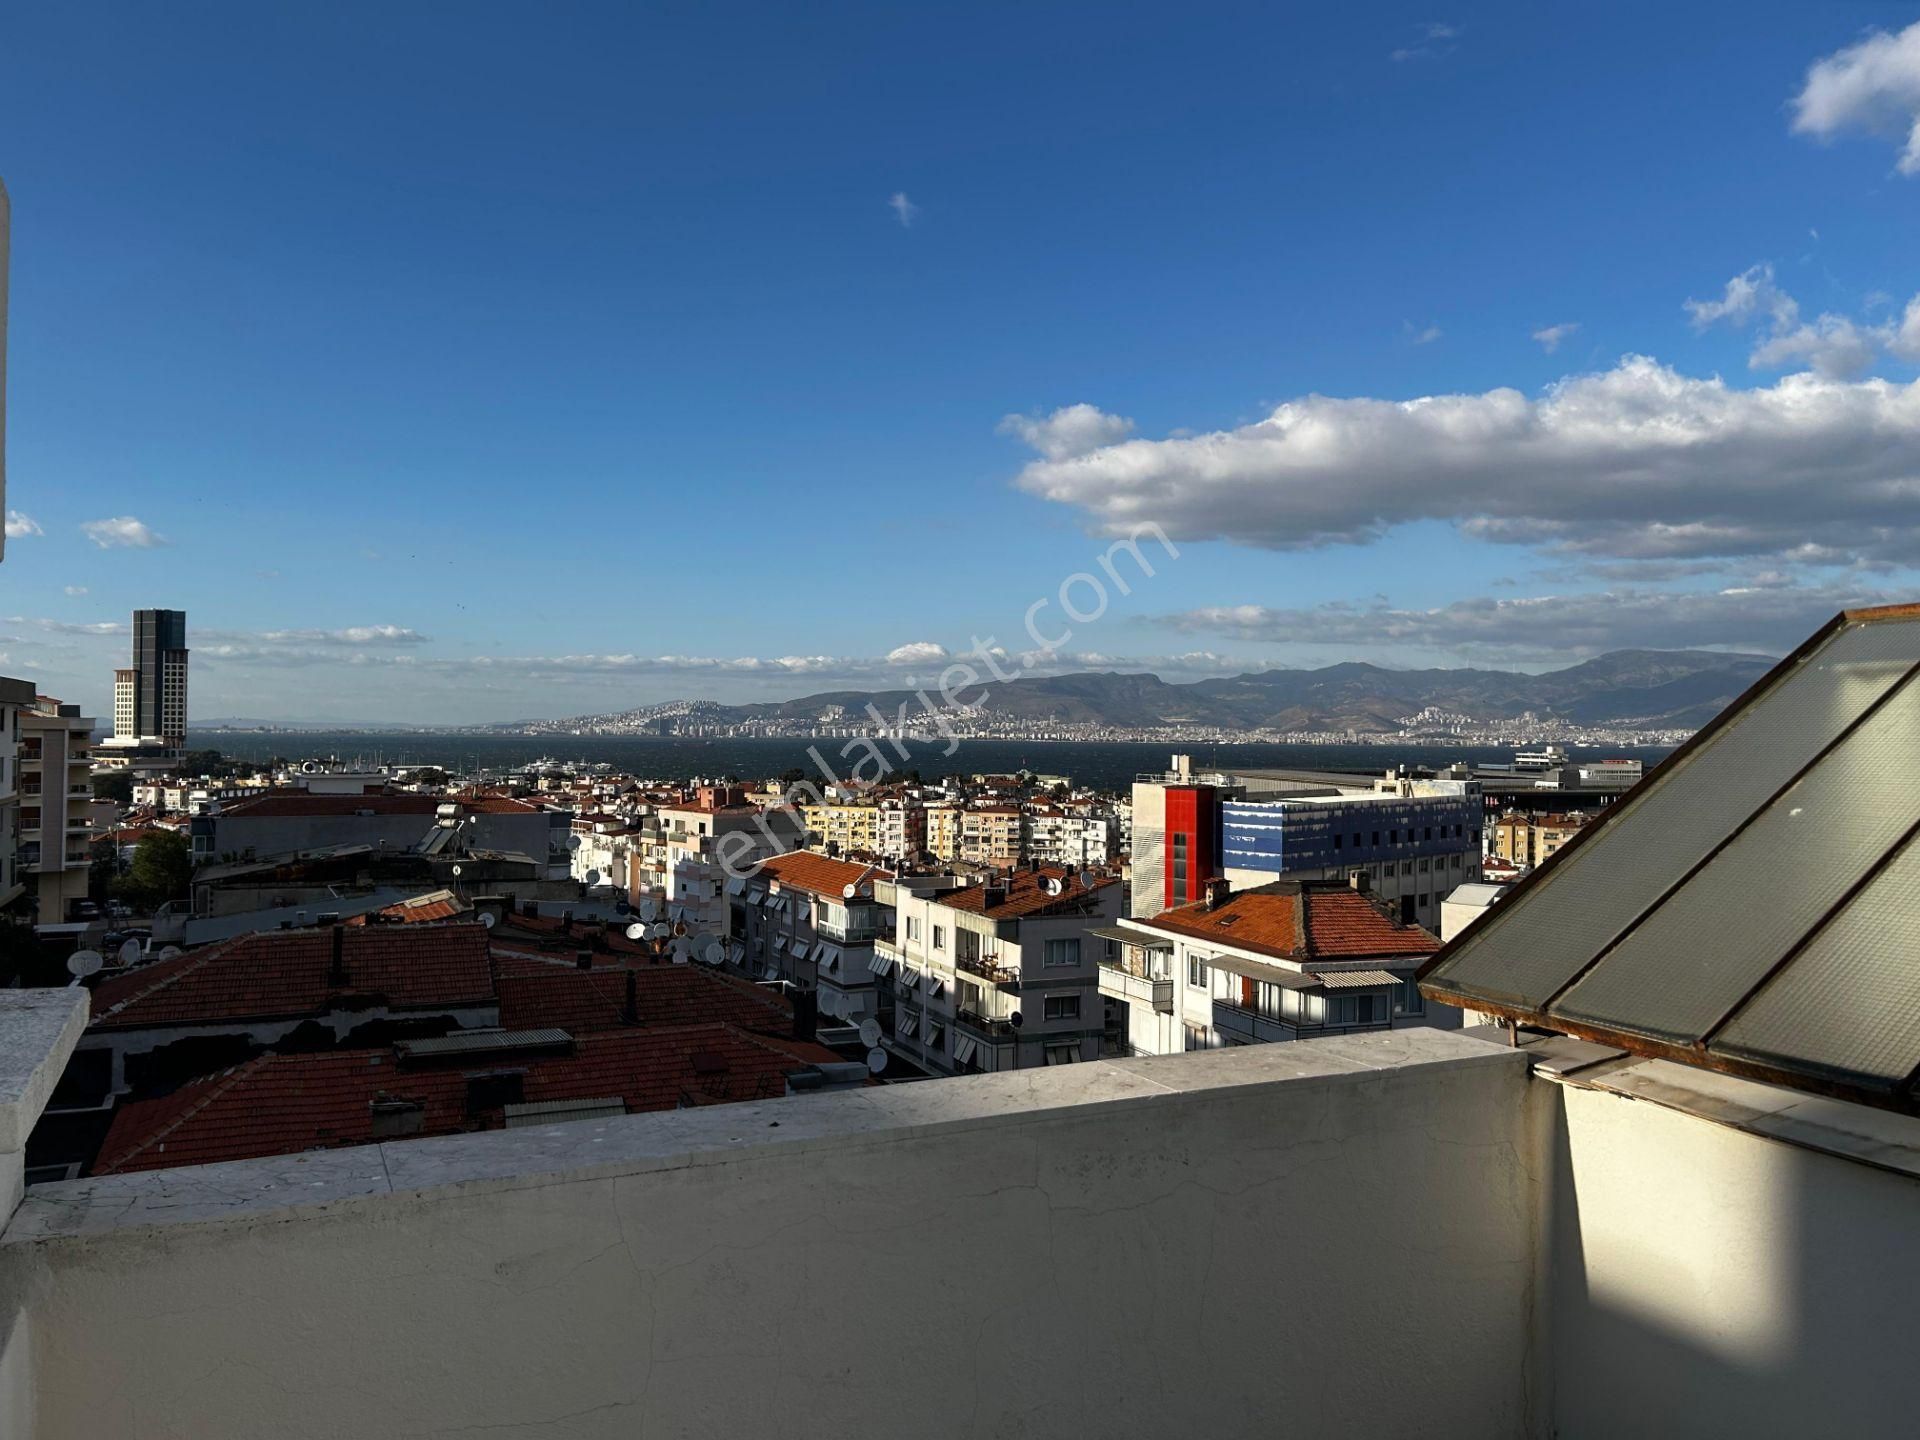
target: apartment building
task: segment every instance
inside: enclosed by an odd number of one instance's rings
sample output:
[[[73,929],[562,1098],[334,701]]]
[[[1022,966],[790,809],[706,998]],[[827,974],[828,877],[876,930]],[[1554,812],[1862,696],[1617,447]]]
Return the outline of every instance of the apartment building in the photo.
[[[727,882],[767,857],[797,849],[805,838],[802,816],[792,808],[761,808],[747,804],[739,787],[702,787],[692,800],[659,804],[628,839],[626,887],[630,898],[663,894],[669,903],[672,918],[705,935],[725,935],[728,922]]]
[[[1284,880],[1238,894],[1222,879],[1202,902],[1103,928],[1099,990],[1109,1006],[1108,1049],[1114,1053],[1151,1055],[1423,1025],[1459,1026],[1459,1011],[1427,1004],[1415,983],[1416,972],[1440,942],[1354,883]]]
[[[824,850],[831,846],[838,854],[880,854],[880,809],[870,801],[803,804],[800,809],[812,848]]]
[[[1577,813],[1543,813],[1509,812],[1502,815],[1489,827],[1488,847],[1490,855],[1522,868],[1530,868],[1542,863],[1566,844],[1591,820],[1593,816]]]
[[[967,883],[948,877],[911,878],[876,885],[876,895],[895,912],[894,934],[875,940],[873,966],[883,983],[877,995],[888,1051],[920,1067],[941,1074],[998,1071],[1097,1059],[1104,1020],[1097,986],[1099,942],[1091,932],[1119,917],[1125,892],[1116,877],[1058,867],[1024,867],[1006,876]]]
[[[951,861],[959,859],[960,841],[960,809],[956,803],[942,801],[930,804],[925,809],[926,851],[937,859],[943,861]]]
[[[893,933],[893,910],[876,895],[877,887],[893,879],[892,872],[804,850],[765,858],[751,877],[731,876],[725,883],[727,964],[753,978],[786,981],[803,991],[815,991],[819,1014],[854,1025],[877,1014],[874,944]]]
[[[879,802],[876,820],[876,852],[896,861],[919,855],[927,848],[927,821],[925,805],[916,798],[889,798]]]
[[[960,813],[958,858],[965,863],[1011,867],[1025,860],[1023,815],[1019,805],[987,805],[967,808]]]
[[[24,892],[25,886],[18,862],[19,840],[19,792],[20,712],[33,706],[37,692],[31,681],[0,677],[0,907],[10,904]],[[4,192],[0,190],[0,294],[4,287]]]
[[[61,924],[75,917],[77,908],[87,897],[92,835],[91,745],[94,720],[81,715],[78,707],[44,696],[18,710],[19,744],[19,865],[23,884],[38,897],[36,912],[40,924]]]
[[[1112,813],[1101,809],[1046,806],[1031,807],[1026,816],[1025,857],[1042,865],[1105,866],[1118,852],[1118,826]]]

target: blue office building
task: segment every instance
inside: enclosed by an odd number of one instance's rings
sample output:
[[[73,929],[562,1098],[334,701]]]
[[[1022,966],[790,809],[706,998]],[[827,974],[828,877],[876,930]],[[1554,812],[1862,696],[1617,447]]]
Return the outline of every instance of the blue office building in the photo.
[[[1438,868],[1450,876],[1464,874],[1478,858],[1484,811],[1480,794],[1471,793],[1404,796],[1389,794],[1227,802],[1222,808],[1222,863],[1225,869],[1294,876],[1363,868],[1388,876],[1433,874],[1435,859],[1447,862]]]

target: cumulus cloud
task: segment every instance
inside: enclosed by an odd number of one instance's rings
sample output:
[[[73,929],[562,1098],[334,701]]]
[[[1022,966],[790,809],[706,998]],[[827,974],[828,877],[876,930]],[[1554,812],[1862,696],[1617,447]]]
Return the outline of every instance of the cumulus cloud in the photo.
[[[406,646],[424,643],[428,637],[411,628],[386,624],[332,629],[304,629],[261,632],[259,638],[270,643],[303,643],[342,646]]]
[[[1855,379],[1867,373],[1883,351],[1901,359],[1920,359],[1920,295],[1913,298],[1900,318],[1871,323],[1828,312],[1803,323],[1797,302],[1777,284],[1771,265],[1758,264],[1728,281],[1719,300],[1688,300],[1684,305],[1697,331],[1723,323],[1739,329],[1753,323],[1758,334],[1748,362],[1753,369],[1778,369],[1800,365],[1828,378]],[[1868,310],[1891,303],[1885,295],[1868,296]]]
[[[17,510],[8,509],[5,514],[4,534],[7,539],[44,535],[43,527],[29,516]]]
[[[1875,31],[1857,43],[1818,60],[1810,68],[1803,88],[1794,101],[1793,130],[1825,141],[1851,131],[1893,138],[1901,143],[1896,167],[1904,175],[1920,174],[1920,21],[1896,33]]]
[[[1065,460],[1118,442],[1133,432],[1134,424],[1130,419],[1104,413],[1091,404],[1079,403],[1057,409],[1047,416],[1006,415],[1000,423],[998,433],[1015,437],[1050,460]]]
[[[145,523],[132,516],[118,516],[81,523],[80,530],[97,546],[104,549],[117,548],[151,548],[167,544],[166,539],[155,532]]]
[[[927,664],[947,659],[950,653],[945,646],[934,642],[911,642],[890,650],[885,658],[888,664],[905,665]]]
[[[125,635],[130,633],[130,625],[125,621],[71,622],[48,618],[33,618],[22,616],[8,617],[8,623],[27,626],[52,634],[81,637],[94,636]]]
[[[1695,328],[1701,331],[1721,321],[1739,327],[1758,317],[1771,321],[1777,327],[1792,327],[1798,320],[1798,304],[1776,284],[1772,265],[1757,264],[1726,282],[1721,299],[1704,301],[1689,299],[1683,304]]]
[[[1197,609],[1165,617],[1163,622],[1183,632],[1217,634],[1270,643],[1328,645],[1349,648],[1416,648],[1521,661],[1563,659],[1623,648],[1725,648],[1783,654],[1842,609],[1911,598],[1844,586],[1794,586],[1762,575],[1741,585],[1706,592],[1623,588],[1596,593],[1467,598],[1428,610],[1334,603],[1298,609],[1247,605]]]
[[[1263,420],[1229,430],[1155,440],[1131,438],[1063,458],[1043,455],[1023,468],[1016,483],[1034,495],[1082,510],[1100,533],[1125,534],[1152,523],[1176,540],[1222,539],[1274,550],[1369,542],[1397,527],[1421,521],[1445,521],[1478,538],[1600,558],[1780,557],[1816,563],[1920,561],[1920,385],[1793,374],[1768,387],[1736,390],[1718,379],[1692,379],[1645,356],[1627,356],[1612,370],[1565,379],[1535,399],[1511,388],[1400,401],[1312,396],[1282,404]]]
[[[1561,344],[1580,329],[1579,322],[1568,322],[1545,327],[1532,332],[1532,338],[1541,345],[1544,351],[1549,354],[1555,353]]]
[[[904,192],[895,192],[889,199],[887,203],[894,212],[902,228],[910,228],[920,213],[918,206],[914,204]]]

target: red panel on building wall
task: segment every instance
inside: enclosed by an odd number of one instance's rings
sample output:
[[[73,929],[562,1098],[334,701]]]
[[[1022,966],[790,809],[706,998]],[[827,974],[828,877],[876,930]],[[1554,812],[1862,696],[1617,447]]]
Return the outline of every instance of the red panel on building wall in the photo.
[[[1218,794],[1213,786],[1168,787],[1165,800],[1165,899],[1169,908],[1204,898],[1206,882],[1218,875],[1221,815]],[[1184,859],[1184,875],[1179,873],[1179,862]]]

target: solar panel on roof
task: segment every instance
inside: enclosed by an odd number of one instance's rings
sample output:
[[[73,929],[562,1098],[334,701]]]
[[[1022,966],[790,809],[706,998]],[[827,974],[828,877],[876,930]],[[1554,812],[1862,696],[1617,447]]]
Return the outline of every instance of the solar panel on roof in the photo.
[[[1894,1090],[1920,1067],[1920,843],[1912,841],[1839,912],[1780,973],[1767,983],[1709,1045],[1712,1052],[1785,1069],[1805,1068],[1873,1089]]]
[[[1539,1009],[1779,790],[1840,737],[1920,664],[1920,623],[1885,621],[1845,627],[1690,754],[1668,764],[1589,837],[1565,855],[1516,903],[1508,903],[1467,936],[1427,982],[1433,990],[1525,1009]]]
[[[1549,1014],[1691,1044],[1717,1026],[1920,820],[1920,786],[1890,782],[1920,751],[1920,680],[1910,680],[1772,803],[1549,1008]]]

